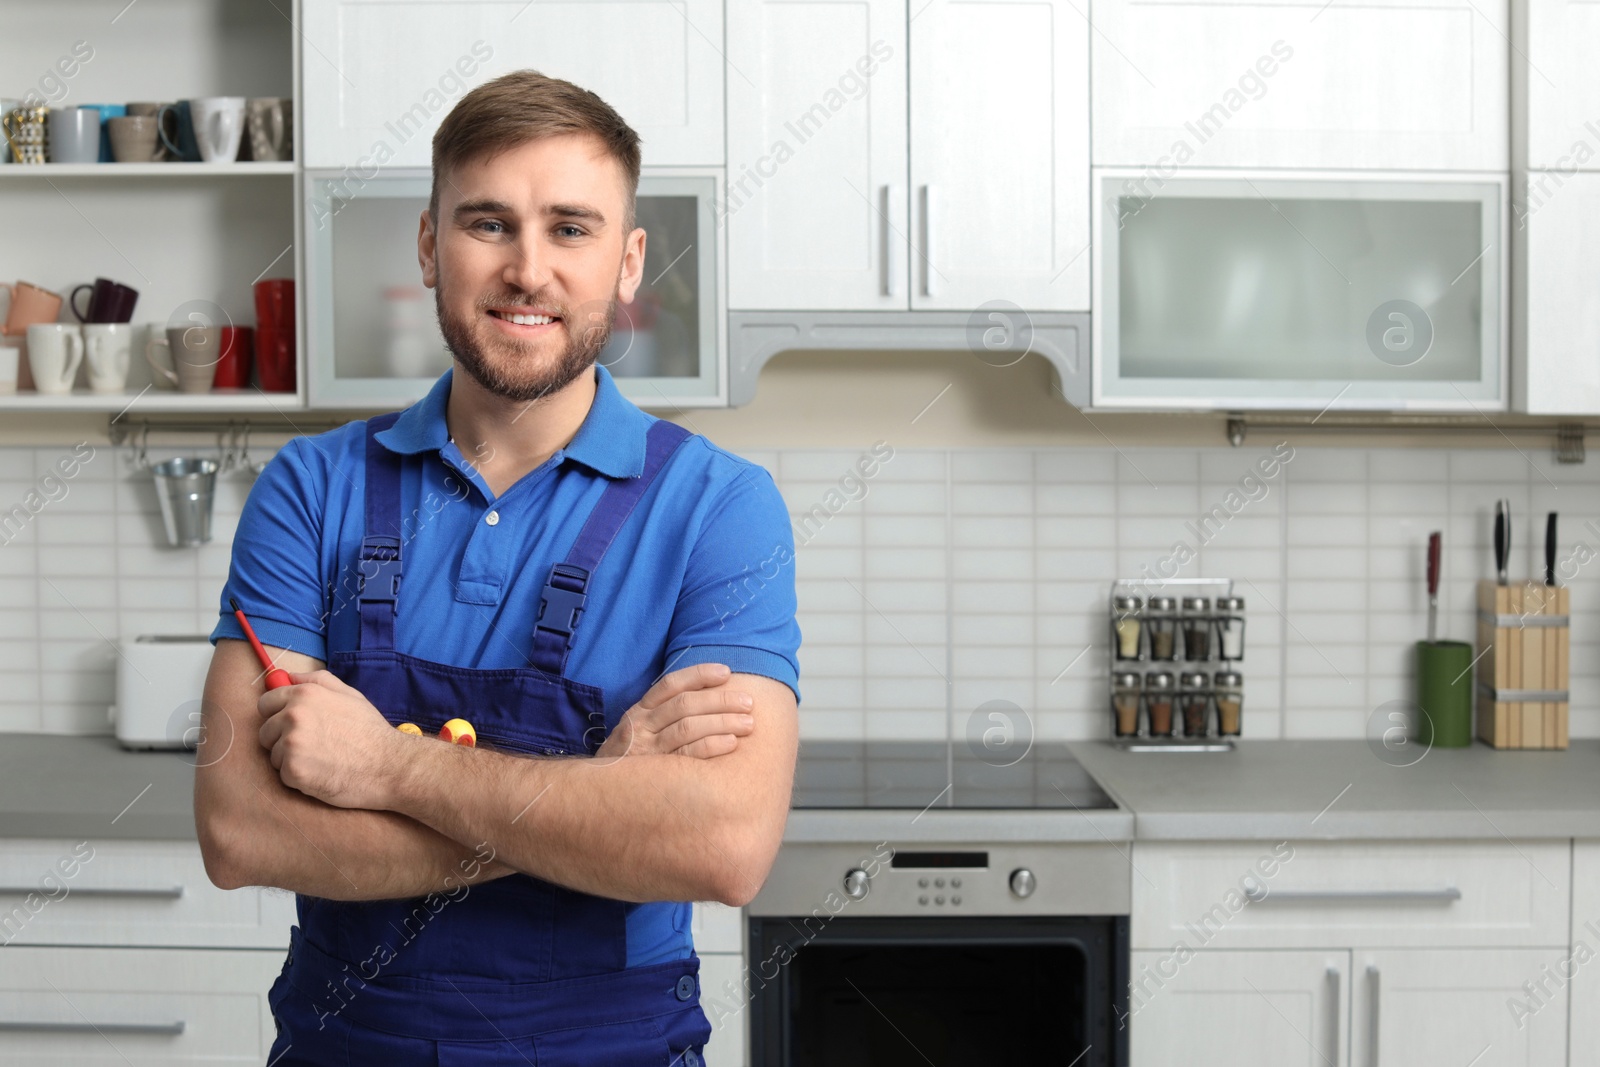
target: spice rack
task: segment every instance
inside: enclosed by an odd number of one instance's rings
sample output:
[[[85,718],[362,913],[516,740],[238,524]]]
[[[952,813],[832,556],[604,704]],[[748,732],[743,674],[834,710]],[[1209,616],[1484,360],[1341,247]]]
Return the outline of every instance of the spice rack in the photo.
[[[1112,583],[1107,603],[1110,641],[1108,702],[1114,746],[1129,751],[1231,751],[1242,726],[1244,637],[1243,600],[1234,595],[1232,579],[1171,579],[1167,580],[1119,579]]]

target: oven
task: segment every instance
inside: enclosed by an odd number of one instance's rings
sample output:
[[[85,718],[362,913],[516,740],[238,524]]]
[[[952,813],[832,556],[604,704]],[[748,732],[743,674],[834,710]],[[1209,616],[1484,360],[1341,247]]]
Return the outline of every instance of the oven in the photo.
[[[1126,1064],[1131,820],[1098,788],[1063,746],[1036,746],[1025,759],[1000,767],[942,743],[830,743],[803,744],[786,840],[762,891],[747,908],[746,983],[751,1067],[848,1067],[893,1064],[1021,1063],[1067,1067],[1122,1067]]]

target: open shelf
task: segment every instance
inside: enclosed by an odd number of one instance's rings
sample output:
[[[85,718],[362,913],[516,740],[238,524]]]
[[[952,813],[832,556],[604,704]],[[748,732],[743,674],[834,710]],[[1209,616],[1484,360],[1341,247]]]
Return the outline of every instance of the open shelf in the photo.
[[[82,391],[61,395],[38,394],[34,392],[0,395],[0,412],[51,412],[74,411],[119,413],[126,409],[127,416],[151,413],[209,413],[291,411],[303,411],[304,407],[297,393],[264,393],[254,389],[217,391],[201,394],[189,394],[151,388],[141,393],[98,394]]]
[[[220,176],[294,175],[296,168],[295,162],[246,162],[208,163],[154,162],[150,163],[26,164],[0,163],[0,179],[22,180],[61,177],[67,178],[90,177],[148,177],[181,178]]]

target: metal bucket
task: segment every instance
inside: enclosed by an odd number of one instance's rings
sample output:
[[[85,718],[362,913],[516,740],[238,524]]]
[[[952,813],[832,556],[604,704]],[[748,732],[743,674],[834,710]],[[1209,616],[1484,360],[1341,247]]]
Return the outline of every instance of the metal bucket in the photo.
[[[181,457],[153,465],[152,470],[164,525],[169,543],[174,546],[196,546],[211,540],[211,521],[216,475],[219,469],[218,462],[202,458]]]

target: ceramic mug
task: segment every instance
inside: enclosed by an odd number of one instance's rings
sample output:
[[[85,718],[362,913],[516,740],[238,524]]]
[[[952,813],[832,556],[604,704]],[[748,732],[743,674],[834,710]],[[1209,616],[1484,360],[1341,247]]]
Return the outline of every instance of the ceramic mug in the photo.
[[[153,330],[145,349],[146,359],[159,377],[186,393],[206,393],[212,388],[221,351],[221,344],[224,327],[208,326],[177,326],[167,328],[164,337]],[[158,347],[166,351],[165,361],[158,361],[155,352]]]
[[[261,389],[267,392],[294,392],[296,388],[296,339],[294,325],[278,326],[258,323],[256,330],[256,369]]]
[[[53,109],[48,116],[48,157],[51,162],[65,164],[85,164],[99,162],[101,114],[93,108],[73,107]]]
[[[41,394],[62,395],[70,393],[84,354],[83,339],[76,325],[50,323],[30,325],[27,330],[28,359],[36,390]]]
[[[153,161],[165,161],[169,159],[169,153],[164,140],[177,141],[180,137],[178,108],[174,105],[155,102],[132,102],[127,105],[127,117],[147,117],[155,120],[158,135],[154,150]]]
[[[100,116],[100,140],[98,162],[105,163],[114,162],[114,155],[109,135],[109,119],[126,115],[126,106],[121,104],[81,104],[78,108],[95,110]]]
[[[18,390],[18,379],[20,359],[20,349],[16,347],[6,347],[0,346],[0,394],[15,394]]]
[[[252,159],[258,161],[285,161],[293,158],[292,148],[293,134],[292,98],[249,98],[246,105],[248,133]]]
[[[179,162],[197,162],[201,159],[196,139],[191,103],[187,100],[181,100],[174,104],[161,106],[157,116],[164,121],[167,114],[173,114],[171,135],[167,131],[167,123],[162,121],[158,136],[167,153],[169,160]]]
[[[258,281],[253,286],[255,308],[258,326],[268,326],[292,327],[294,323],[294,280],[290,278],[272,278]]]
[[[209,97],[189,100],[195,139],[201,160],[205,162],[234,162],[238,156],[244,124],[246,97]]]
[[[43,164],[47,158],[47,119],[51,109],[46,106],[20,106],[7,111],[0,123],[15,162],[25,164]]]
[[[254,330],[249,327],[226,326],[222,328],[219,360],[216,366],[213,389],[244,389],[250,386],[254,344]]]
[[[89,323],[82,326],[84,355],[91,392],[119,394],[124,391],[129,370],[132,327],[125,323]]]
[[[67,304],[82,323],[130,323],[139,292],[116,281],[100,277],[91,285],[86,283],[73,288]],[[90,294],[85,310],[80,310],[76,302],[79,293],[87,290]]]
[[[107,122],[107,135],[111,145],[112,160],[117,163],[146,163],[158,161],[158,134],[159,120],[154,116],[140,115],[111,117]]]
[[[0,282],[0,287],[10,294],[9,308],[4,323],[3,332],[10,334],[23,334],[27,327],[39,323],[55,323],[59,316],[63,299],[58,294],[24,281],[20,281],[13,285]]]

